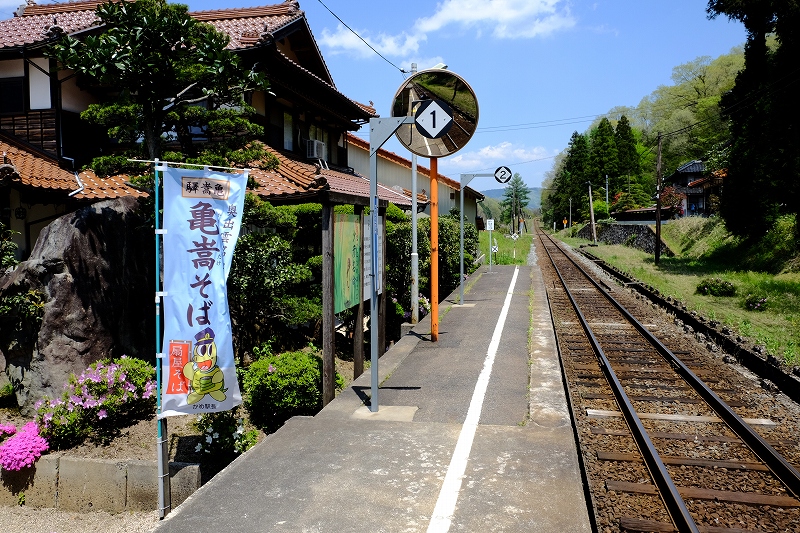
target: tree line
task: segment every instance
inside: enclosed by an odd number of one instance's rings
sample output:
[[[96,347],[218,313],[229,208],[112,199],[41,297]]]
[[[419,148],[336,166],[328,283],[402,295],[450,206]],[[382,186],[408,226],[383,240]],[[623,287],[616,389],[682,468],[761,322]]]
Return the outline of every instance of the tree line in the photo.
[[[544,183],[543,218],[549,223],[567,218],[571,198],[573,220],[588,220],[588,187],[592,186],[596,218],[602,219],[617,211],[654,205],[656,191],[656,151],[660,135],[663,173],[667,176],[683,163],[698,159],[704,161],[708,173],[716,171],[723,177],[718,214],[722,216],[729,230],[738,236],[757,239],[768,231],[781,216],[795,217],[800,206],[800,103],[795,96],[800,75],[800,4],[782,1],[709,0],[707,8],[709,18],[724,16],[744,23],[747,35],[746,43],[715,59],[705,56],[675,67],[672,74],[673,84],[659,87],[634,107],[615,107],[583,133],[574,132],[565,151],[558,156]],[[668,189],[660,191],[663,199],[676,204],[681,196]],[[796,239],[800,236],[800,229],[795,225]]]

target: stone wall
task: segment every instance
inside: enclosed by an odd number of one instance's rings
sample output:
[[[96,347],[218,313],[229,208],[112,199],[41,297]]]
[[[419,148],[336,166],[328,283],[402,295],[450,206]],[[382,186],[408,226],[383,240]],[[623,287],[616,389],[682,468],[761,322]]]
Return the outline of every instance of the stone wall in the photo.
[[[150,511],[158,509],[158,466],[156,461],[128,461],[71,457],[56,453],[43,455],[31,467],[18,471],[0,470],[0,506],[15,506],[24,501],[25,506],[35,508],[55,508],[65,511],[85,513],[100,510],[116,513],[127,511]],[[193,463],[170,462],[169,466],[171,503],[173,509],[185,500],[201,486],[200,465]]]
[[[598,224],[596,228],[597,234],[597,241],[606,244],[618,244],[639,249],[651,254],[655,254],[655,233],[653,227],[646,225],[620,224]],[[590,224],[587,224],[577,232],[578,237],[590,240],[592,239],[591,228]],[[661,239],[661,254],[667,256],[675,255]]]

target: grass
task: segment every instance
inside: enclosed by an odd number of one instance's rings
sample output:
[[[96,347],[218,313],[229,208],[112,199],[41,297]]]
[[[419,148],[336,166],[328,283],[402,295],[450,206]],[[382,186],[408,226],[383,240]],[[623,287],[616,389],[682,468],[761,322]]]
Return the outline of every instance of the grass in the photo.
[[[527,257],[530,250],[533,238],[533,234],[521,233],[516,241],[508,234],[501,231],[492,231],[492,239],[497,242],[498,252],[492,256],[492,264],[503,265],[525,265],[527,261]],[[481,253],[485,254],[487,258],[485,262],[488,265],[489,241],[489,231],[480,231],[479,234],[480,247]]]
[[[664,294],[680,300],[689,308],[710,319],[719,321],[753,343],[766,346],[768,352],[784,360],[789,365],[800,365],[800,272],[794,271],[797,260],[792,233],[793,227],[784,220],[776,224],[776,229],[758,243],[741,242],[728,234],[718,219],[687,218],[669,223],[662,228],[663,238],[675,253],[675,257],[661,257],[659,265],[655,265],[653,256],[642,251],[619,245],[601,245],[589,249],[592,253],[630,274],[641,281],[655,287]],[[695,292],[702,279],[714,277],[733,283],[737,293],[731,297],[703,295]],[[748,294],[767,298],[766,311],[752,311],[744,306]],[[573,246],[588,243],[586,240],[566,237],[561,233],[558,237]]]

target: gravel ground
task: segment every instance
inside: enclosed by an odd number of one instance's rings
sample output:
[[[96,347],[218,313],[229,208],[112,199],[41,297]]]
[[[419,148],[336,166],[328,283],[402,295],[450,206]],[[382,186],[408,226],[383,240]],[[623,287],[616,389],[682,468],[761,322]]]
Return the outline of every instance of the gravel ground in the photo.
[[[99,511],[88,513],[79,513],[59,511],[55,509],[35,509],[24,507],[8,507],[0,506],[0,531],[7,533],[88,533],[92,532],[113,533],[149,533],[157,526],[159,520],[157,511],[147,512],[132,512],[115,514]]]

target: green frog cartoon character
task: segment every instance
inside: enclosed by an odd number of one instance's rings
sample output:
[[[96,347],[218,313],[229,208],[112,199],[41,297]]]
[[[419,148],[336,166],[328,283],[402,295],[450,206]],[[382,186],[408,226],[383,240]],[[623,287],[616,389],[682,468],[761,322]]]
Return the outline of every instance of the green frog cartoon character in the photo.
[[[205,328],[195,335],[196,342],[191,360],[184,365],[183,374],[189,381],[189,387],[190,391],[187,397],[187,403],[191,405],[198,402],[207,395],[218,401],[224,401],[226,397],[224,385],[224,373],[217,365],[217,349],[214,340],[214,331],[210,328]]]

